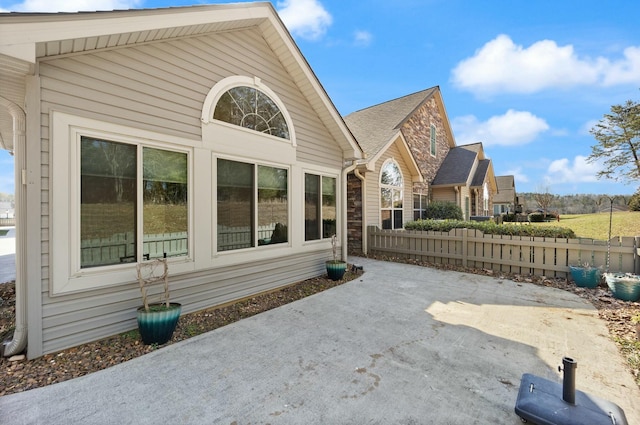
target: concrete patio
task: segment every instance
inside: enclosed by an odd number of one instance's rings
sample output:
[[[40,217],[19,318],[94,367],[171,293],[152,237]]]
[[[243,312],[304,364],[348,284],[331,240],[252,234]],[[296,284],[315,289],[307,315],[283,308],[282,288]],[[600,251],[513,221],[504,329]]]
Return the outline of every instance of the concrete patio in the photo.
[[[364,259],[350,259],[364,266],[365,272],[360,278],[335,288],[165,348],[123,364],[78,379],[0,398],[0,422],[4,424],[154,424],[163,422],[201,424],[520,424],[514,409],[522,373],[532,373],[558,382],[562,381],[557,369],[565,355],[578,361],[576,388],[617,404],[624,409],[629,423],[640,423],[640,392],[596,310],[586,301],[565,291],[470,274]]]

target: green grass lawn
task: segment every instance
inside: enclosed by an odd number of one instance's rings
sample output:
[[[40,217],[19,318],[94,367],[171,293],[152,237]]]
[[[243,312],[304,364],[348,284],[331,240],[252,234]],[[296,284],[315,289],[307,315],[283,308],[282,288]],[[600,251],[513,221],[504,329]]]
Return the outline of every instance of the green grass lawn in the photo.
[[[575,233],[577,237],[607,240],[609,233],[610,213],[604,213],[587,214],[565,215],[560,215],[560,221],[554,221],[546,223],[532,223],[532,225],[541,226],[558,226],[572,229]],[[611,225],[611,236],[640,236],[640,212],[614,212],[612,216]]]

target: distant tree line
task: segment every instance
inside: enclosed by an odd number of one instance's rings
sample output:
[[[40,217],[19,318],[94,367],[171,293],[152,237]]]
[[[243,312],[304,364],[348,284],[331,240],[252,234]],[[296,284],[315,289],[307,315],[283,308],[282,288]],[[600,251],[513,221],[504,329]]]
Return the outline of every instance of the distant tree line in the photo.
[[[601,212],[608,212],[611,207],[610,197],[613,199],[613,211],[640,210],[640,192],[633,195],[618,195],[612,196],[604,194],[586,194],[558,195],[546,193],[545,199],[548,203],[547,212],[556,212],[560,214],[587,214]],[[530,212],[542,209],[539,203],[540,193],[520,192],[518,194],[519,200],[523,207],[523,212]]]
[[[0,202],[9,202],[13,203],[15,202],[15,198],[14,194],[11,194],[0,192]]]

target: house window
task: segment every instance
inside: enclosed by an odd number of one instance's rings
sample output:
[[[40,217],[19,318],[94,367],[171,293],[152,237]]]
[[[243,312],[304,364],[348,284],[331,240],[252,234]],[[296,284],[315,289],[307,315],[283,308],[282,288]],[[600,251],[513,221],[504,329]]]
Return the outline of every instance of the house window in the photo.
[[[483,213],[485,216],[488,215],[489,209],[489,193],[488,184],[485,182],[483,185]]]
[[[266,245],[288,243],[288,218],[289,214],[288,197],[288,169],[222,159],[217,159],[217,251],[234,250]]]
[[[477,214],[476,206],[477,204],[477,195],[475,189],[471,194],[471,216],[476,216]]]
[[[433,124],[430,127],[430,151],[431,155],[436,156],[436,128]]]
[[[395,161],[390,160],[383,165],[381,172],[380,182],[381,194],[381,220],[383,229],[397,229],[403,227],[403,179],[400,169]]]
[[[85,268],[141,261],[145,259],[175,256],[186,256],[188,252],[188,187],[187,182],[188,170],[186,153],[89,137],[80,136],[80,267]]]
[[[215,107],[213,118],[222,121],[263,133],[286,139],[290,138],[288,126],[284,117],[280,109],[274,101],[265,93],[253,87],[243,86],[238,86],[230,89],[223,94],[218,101]]]
[[[329,238],[336,233],[337,228],[336,223],[336,178],[332,177],[306,173],[305,178],[305,241],[315,240]]]
[[[426,210],[428,203],[428,196],[424,194],[418,193],[413,193],[413,202],[414,220],[424,219],[426,214]]]

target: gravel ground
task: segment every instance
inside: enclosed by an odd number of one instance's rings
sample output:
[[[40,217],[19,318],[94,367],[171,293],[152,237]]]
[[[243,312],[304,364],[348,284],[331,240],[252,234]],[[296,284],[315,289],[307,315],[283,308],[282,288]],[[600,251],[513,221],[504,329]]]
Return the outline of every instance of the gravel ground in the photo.
[[[32,360],[23,359],[12,361],[6,358],[0,358],[0,396],[11,394],[67,380],[106,368],[156,350],[158,346],[142,344],[137,329],[109,338],[75,347]],[[623,355],[627,359],[629,369],[640,387],[640,341],[631,317],[640,314],[640,303],[627,302],[615,299],[606,287],[591,289],[579,288],[563,279],[515,275],[491,271],[421,263],[409,260],[403,260],[408,263],[494,276],[500,278],[558,288],[572,292],[590,301],[598,310],[600,318],[606,321],[612,338],[617,344]],[[335,282],[328,279],[326,275],[300,282],[280,290],[260,295],[225,306],[181,316],[176,330],[169,344],[175,343],[253,315],[286,304],[357,278],[357,274],[348,272],[343,280]],[[15,288],[13,283],[0,284],[0,340],[6,340],[11,334],[15,319]],[[404,261],[395,259],[379,258],[392,261]]]

